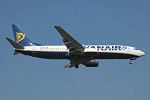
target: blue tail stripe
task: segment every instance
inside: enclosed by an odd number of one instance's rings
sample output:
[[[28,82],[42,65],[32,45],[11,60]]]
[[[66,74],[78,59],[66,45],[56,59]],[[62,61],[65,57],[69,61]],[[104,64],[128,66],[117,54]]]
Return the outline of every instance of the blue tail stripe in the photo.
[[[40,44],[33,43],[29,40],[27,36],[18,25],[14,24],[12,24],[13,32],[14,32],[15,42],[16,42],[21,45],[24,46],[29,46],[38,45]]]

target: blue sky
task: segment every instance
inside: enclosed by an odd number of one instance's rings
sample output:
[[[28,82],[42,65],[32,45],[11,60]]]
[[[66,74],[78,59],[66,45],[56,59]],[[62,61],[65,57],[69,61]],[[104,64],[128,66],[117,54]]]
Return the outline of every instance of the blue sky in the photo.
[[[150,0],[2,0],[0,2],[0,43],[1,47],[0,51],[1,55],[0,58],[1,62],[0,67],[0,100],[64,100],[138,100],[150,100],[150,62],[150,22]],[[62,27],[77,40],[82,44],[115,44],[135,46],[146,53],[146,55],[134,61],[132,65],[129,65],[129,60],[100,60],[99,68],[87,68],[81,65],[79,69],[72,68],[71,70],[62,68],[70,62],[66,60],[49,60],[30,57],[20,54],[16,56],[13,55],[13,48],[4,37],[9,37],[14,40],[11,24],[18,24],[33,42],[39,43],[45,45],[60,45],[63,43],[61,37],[58,32],[54,29],[53,25],[59,25]]]

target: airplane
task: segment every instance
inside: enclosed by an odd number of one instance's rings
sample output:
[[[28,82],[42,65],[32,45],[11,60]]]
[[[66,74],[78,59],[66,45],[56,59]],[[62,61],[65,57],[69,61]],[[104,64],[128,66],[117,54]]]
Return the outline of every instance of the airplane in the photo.
[[[62,28],[60,26],[54,25],[54,27],[59,33],[62,36],[64,44],[63,45],[59,45],[47,46],[31,42],[27,36],[17,24],[12,24],[13,34],[14,32],[15,41],[14,41],[7,37],[6,38],[9,42],[14,48],[14,55],[21,53],[24,55],[28,55],[34,57],[49,59],[66,59],[70,60],[70,63],[63,68],[71,68],[73,67],[78,68],[81,63],[87,67],[98,67],[99,63],[100,62],[96,59],[128,59],[130,60],[129,63],[132,64],[132,60],[135,60],[145,54],[144,52],[134,47],[121,45],[82,45],[77,41]]]

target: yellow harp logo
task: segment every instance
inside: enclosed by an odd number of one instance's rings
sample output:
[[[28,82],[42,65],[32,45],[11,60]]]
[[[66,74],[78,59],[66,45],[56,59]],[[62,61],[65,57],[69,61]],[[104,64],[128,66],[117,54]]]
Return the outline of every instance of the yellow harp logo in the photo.
[[[21,33],[17,33],[16,31],[16,39],[17,43],[21,41],[25,38],[25,34]]]

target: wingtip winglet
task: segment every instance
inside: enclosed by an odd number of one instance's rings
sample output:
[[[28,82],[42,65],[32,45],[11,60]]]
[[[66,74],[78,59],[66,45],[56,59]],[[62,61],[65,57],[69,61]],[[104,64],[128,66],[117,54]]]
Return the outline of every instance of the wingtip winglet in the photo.
[[[61,27],[58,25],[52,25],[55,27]]]

